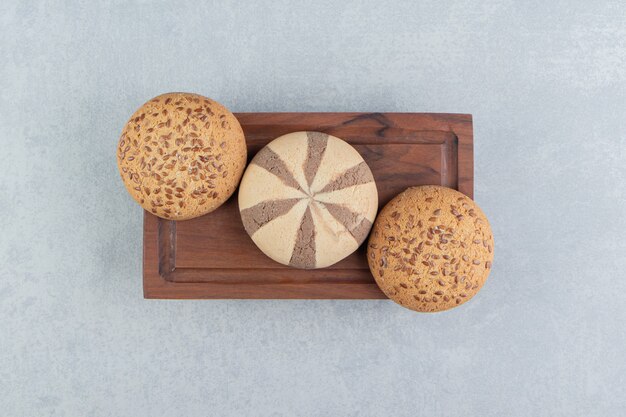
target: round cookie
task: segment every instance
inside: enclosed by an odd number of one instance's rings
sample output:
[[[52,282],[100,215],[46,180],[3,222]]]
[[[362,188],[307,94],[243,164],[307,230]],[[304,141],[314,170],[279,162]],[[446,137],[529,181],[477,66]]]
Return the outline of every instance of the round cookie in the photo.
[[[453,189],[437,186],[410,187],[390,201],[381,211],[375,223],[368,243],[367,254],[370,269],[379,287],[389,298],[407,308],[422,312],[443,311],[465,303],[479,291],[489,274],[493,258],[493,236],[487,219],[479,207],[468,197]]]
[[[117,161],[119,170],[128,192],[144,209],[160,217],[175,220],[183,220],[201,216],[214,210],[226,201],[235,191],[246,164],[247,152],[245,138],[240,124],[231,112],[219,103],[199,95],[187,93],[168,93],[156,97],[142,105],[132,116],[123,129],[117,148]]]
[[[320,132],[295,132],[280,137],[274,140],[257,153],[246,170],[242,179],[238,198],[241,217],[245,229],[259,249],[272,259],[282,264],[298,268],[322,268],[332,265],[354,252],[366,238],[372,226],[378,207],[378,196],[376,186],[370,169],[357,151],[343,140]]]

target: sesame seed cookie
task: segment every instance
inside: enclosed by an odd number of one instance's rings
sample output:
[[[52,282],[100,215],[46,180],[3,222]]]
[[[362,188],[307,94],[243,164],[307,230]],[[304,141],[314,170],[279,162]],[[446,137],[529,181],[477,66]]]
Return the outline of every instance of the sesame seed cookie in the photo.
[[[175,220],[185,220],[204,215],[218,208],[233,194],[241,178],[246,164],[247,150],[243,130],[234,115],[222,105],[203,96],[187,93],[167,93],[154,98],[143,105],[135,112],[125,126],[118,143],[117,154],[118,167],[124,183],[131,196],[146,210],[159,217]]]
[[[328,267],[354,252],[365,240],[372,226],[378,207],[378,194],[372,173],[358,151],[341,139],[319,132],[295,132],[277,138],[257,153],[246,170],[239,191],[239,207],[244,227],[255,243],[266,255],[280,263],[294,267],[307,269]]]
[[[387,296],[404,307],[421,312],[435,312],[450,309],[466,302],[480,290],[490,272],[493,256],[493,237],[487,218],[474,201],[456,190],[439,186],[410,187],[390,201],[381,211],[374,224],[368,244],[367,252],[369,267],[378,285]]]

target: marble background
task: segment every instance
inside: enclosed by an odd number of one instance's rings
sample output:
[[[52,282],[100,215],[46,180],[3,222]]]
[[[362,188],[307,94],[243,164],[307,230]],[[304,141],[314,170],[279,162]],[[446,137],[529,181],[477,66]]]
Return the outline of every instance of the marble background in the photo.
[[[626,185],[626,2],[615,1],[338,1],[296,2],[284,1],[11,1],[0,2],[0,408],[5,416],[569,416],[626,416]],[[115,145],[126,118],[149,97],[172,90],[197,92],[215,98],[235,111],[416,111],[473,113],[475,126],[476,199],[492,221],[497,251],[492,275],[479,296],[460,309],[436,315],[418,315],[386,301],[144,301],[141,286],[142,213],[123,188],[115,166]]]

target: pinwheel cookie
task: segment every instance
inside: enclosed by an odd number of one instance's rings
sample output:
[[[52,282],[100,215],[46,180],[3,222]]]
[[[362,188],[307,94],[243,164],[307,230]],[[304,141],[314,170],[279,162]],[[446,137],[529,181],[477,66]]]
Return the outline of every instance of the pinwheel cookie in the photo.
[[[378,204],[378,194],[371,171],[359,153],[350,145],[341,139],[319,132],[296,132],[279,137],[258,152],[244,173],[239,192],[239,208],[244,227],[260,250],[277,262],[297,268],[322,268],[334,264],[354,252],[367,237],[376,215]]]

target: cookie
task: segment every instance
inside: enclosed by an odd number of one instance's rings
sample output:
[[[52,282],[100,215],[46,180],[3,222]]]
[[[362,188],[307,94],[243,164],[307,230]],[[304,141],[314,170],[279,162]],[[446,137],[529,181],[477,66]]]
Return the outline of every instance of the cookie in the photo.
[[[446,310],[467,302],[480,290],[489,274],[493,258],[493,236],[487,219],[478,206],[468,197],[453,189],[437,186],[410,187],[390,201],[381,211],[375,222],[368,244],[367,255],[370,269],[379,287],[389,298],[407,308],[422,312],[433,312]]]
[[[241,126],[233,114],[221,104],[202,96],[188,93],[169,93],[154,98],[143,105],[135,112],[125,126],[118,143],[117,154],[118,167],[124,183],[131,196],[146,210],[160,217],[175,220],[185,220],[206,214],[216,209],[233,194],[241,178],[246,163],[247,153],[245,138]]]
[[[328,267],[354,252],[366,238],[372,226],[378,208],[378,194],[372,173],[358,152],[346,142],[338,138],[320,132],[295,132],[275,139],[255,155],[242,178],[238,199],[241,218],[245,229],[259,249],[272,259],[282,264],[305,269]]]

